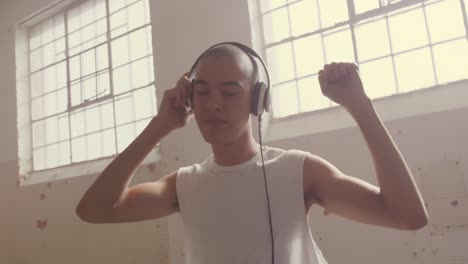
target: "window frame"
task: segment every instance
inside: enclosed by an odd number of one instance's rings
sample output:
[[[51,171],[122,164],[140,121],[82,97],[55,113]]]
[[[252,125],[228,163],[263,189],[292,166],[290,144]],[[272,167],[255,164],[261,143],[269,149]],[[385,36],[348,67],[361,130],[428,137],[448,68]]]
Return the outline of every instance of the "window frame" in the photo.
[[[99,173],[123,150],[118,151],[117,136],[115,138],[115,154],[108,156],[101,156],[95,159],[73,162],[71,155],[70,162],[59,166],[37,170],[33,170],[33,121],[31,108],[32,104],[32,97],[30,87],[30,80],[32,72],[30,66],[30,35],[33,27],[62,13],[64,24],[65,57],[46,66],[42,65],[37,72],[57,64],[65,62],[67,79],[65,88],[68,92],[67,101],[67,107],[65,111],[42,117],[44,119],[65,114],[69,116],[68,125],[70,126],[72,113],[78,109],[86,110],[91,104],[97,107],[107,100],[115,101],[124,94],[147,88],[154,93],[154,103],[157,108],[157,101],[154,71],[154,47],[151,41],[147,41],[150,45],[148,54],[133,61],[146,60],[152,64],[150,76],[153,78],[151,82],[140,87],[134,87],[125,92],[118,94],[113,93],[114,88],[112,73],[114,69],[112,65],[112,44],[114,40],[125,36],[129,37],[132,33],[145,28],[152,34],[151,16],[149,22],[113,36],[110,22],[111,16],[109,12],[109,0],[105,0],[106,12],[105,17],[101,18],[106,20],[106,25],[105,41],[101,42],[69,56],[67,17],[68,11],[88,1],[86,0],[60,0],[46,6],[15,24],[15,49],[17,69],[16,74],[17,109],[18,149],[19,175],[17,184],[20,186],[48,182],[55,180]],[[75,106],[71,106],[71,88],[69,63],[72,57],[79,56],[89,50],[96,49],[102,45],[106,45],[108,49],[108,69],[110,94]],[[150,164],[161,160],[159,143],[140,165]],[[111,102],[114,111],[113,115],[114,123],[111,128],[116,135],[118,127],[127,123],[118,124],[116,121],[115,102]],[[70,146],[70,154],[72,150],[71,146],[73,138],[70,128],[68,141]],[[128,62],[118,67],[131,67],[132,59]],[[151,119],[158,113],[156,108],[154,114],[144,119]],[[130,122],[135,124],[140,120],[135,117]],[[139,0],[132,2],[124,7],[125,9]],[[97,79],[99,74],[97,70],[93,72]],[[58,87],[53,92],[58,91],[64,87]],[[102,128],[95,133],[106,130]],[[79,76],[80,83],[83,76]],[[149,5],[147,13],[150,14]],[[58,140],[55,144],[63,141]],[[135,132],[135,137],[139,135]],[[53,42],[58,40],[54,38]]]
[[[301,136],[309,135],[357,126],[343,107],[330,101],[330,106],[323,108],[294,114],[282,117],[275,117],[269,112],[267,119],[267,124],[262,131],[265,135],[265,142],[271,142]],[[265,59],[266,57],[266,49],[289,42],[291,46],[294,40],[317,34],[322,34],[336,28],[340,28],[347,25],[350,29],[352,36],[354,55],[356,62],[358,57],[354,28],[362,22],[366,22],[372,19],[395,11],[409,8],[413,10],[428,4],[423,0],[410,0],[393,3],[378,9],[374,9],[355,15],[351,14],[351,7],[354,11],[353,0],[346,0],[348,7],[349,20],[324,28],[298,36],[291,36],[277,42],[265,44],[263,21],[264,15],[286,7],[290,6],[303,0],[290,1],[262,13],[261,0],[249,0],[251,26],[252,44]],[[433,110],[425,105],[418,106],[403,113],[399,111],[385,113],[381,115],[384,121],[410,117],[432,112],[438,110],[448,110],[468,106],[468,103],[458,98],[468,94],[463,89],[468,86],[468,78],[439,84],[436,79],[434,86],[419,88],[414,91],[399,93],[372,99],[376,108],[393,109],[392,104],[404,106],[406,103],[419,104],[415,96],[421,96],[423,102],[432,101]],[[468,40],[467,0],[456,0],[460,1],[465,28],[465,36],[449,39],[435,43],[429,41],[426,47],[431,47],[443,43],[464,39]],[[318,75],[311,74],[306,76],[296,76],[292,79],[285,81],[285,83]],[[446,102],[436,102],[434,98],[449,98],[454,103]],[[359,63],[376,61],[386,56],[366,60]],[[396,54],[391,50],[389,55],[393,61]],[[308,123],[314,124],[315,127],[303,127]],[[396,80],[395,65],[393,62],[394,77]],[[430,1],[429,5],[443,1]],[[434,56],[431,48],[431,57],[434,61]],[[391,37],[388,30],[389,42]],[[427,22],[427,18],[425,22],[427,31]],[[410,52],[406,50],[399,53]],[[394,87],[398,90],[398,84]],[[432,68],[436,67],[433,62]],[[300,99],[296,102],[300,104]]]

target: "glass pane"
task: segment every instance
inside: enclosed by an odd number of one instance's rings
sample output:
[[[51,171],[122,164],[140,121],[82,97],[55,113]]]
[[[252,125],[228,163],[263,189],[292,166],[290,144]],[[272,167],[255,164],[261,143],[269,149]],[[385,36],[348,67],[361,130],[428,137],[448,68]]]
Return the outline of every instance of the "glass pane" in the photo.
[[[45,143],[45,122],[43,121],[32,122],[32,133],[33,147],[35,148],[43,146]]]
[[[97,107],[92,107],[85,110],[86,128],[86,133],[88,134],[97,131],[101,129],[100,124],[100,117],[99,108]]]
[[[58,122],[59,136],[59,140],[65,140],[69,139],[69,120],[68,113],[66,113],[58,117]]]
[[[43,98],[42,96],[32,100],[31,105],[31,116],[33,120],[35,120],[44,117],[44,96]]]
[[[266,50],[268,66],[272,84],[292,79],[295,77],[294,74],[293,56],[292,55],[291,43],[285,43],[280,45],[270,48]]]
[[[82,43],[87,42],[95,38],[96,34],[96,24],[92,23],[94,24],[92,24],[81,29],[81,31]]]
[[[70,71],[70,80],[73,81],[81,77],[81,67],[80,56],[75,56],[70,59],[70,65],[69,63]]]
[[[326,63],[337,62],[355,62],[353,47],[350,30],[346,29],[331,34],[324,37],[325,52],[326,58]]]
[[[59,164],[57,165],[65,165],[70,163],[71,162],[70,157],[70,142],[68,141],[63,142],[59,143]]]
[[[389,17],[389,25],[392,44],[393,52],[398,52],[422,46],[428,43],[427,33],[423,13],[421,8],[420,8],[400,14]]]
[[[82,86],[82,90],[83,102],[86,102],[91,101],[96,99],[96,77],[92,77],[84,80],[83,81]]]
[[[292,34],[294,36],[299,36],[306,33],[312,32],[320,28],[319,19],[316,2],[312,0],[303,0],[290,6],[290,15]]]
[[[58,157],[58,153],[59,149],[58,144],[54,144],[46,147],[46,167],[48,168],[52,168],[58,166],[58,162],[59,158]]]
[[[59,39],[54,42],[55,44],[55,58],[54,56],[56,62],[61,60],[65,59],[65,38],[60,38],[62,39]]]
[[[308,37],[297,40],[293,42],[295,54],[296,72],[298,77],[310,74],[316,73],[322,68],[324,64],[322,43],[320,35],[313,35]]]
[[[104,18],[96,22],[95,27],[96,25],[96,36],[97,40],[96,43],[100,43],[106,40],[105,38],[101,38],[106,34],[107,30],[107,20]]]
[[[43,63],[42,62],[42,48],[39,48],[31,52],[30,57],[30,71],[32,72],[36,71],[41,68],[42,68]]]
[[[57,92],[53,92],[46,95],[45,96],[45,116],[49,116],[53,114],[57,113]]]
[[[66,64],[67,63],[63,62],[56,65],[57,83],[57,87],[60,88],[66,87],[67,83],[67,75]]]
[[[155,92],[150,88],[152,87],[147,87],[142,89],[136,90],[134,93],[135,111],[135,119],[138,120],[148,117],[153,116],[155,107],[152,104],[152,92]]]
[[[101,138],[101,134],[99,133],[95,133],[93,134],[87,135],[87,160],[92,160],[101,157],[102,153]]]
[[[98,97],[102,97],[110,94],[110,85],[109,74],[108,72],[104,72],[103,74],[98,75],[98,88],[97,86],[98,92]]]
[[[332,26],[340,22],[346,21],[349,19],[347,5],[347,0],[319,0],[320,13],[321,23],[322,27],[327,27]]]
[[[71,113],[71,134],[73,138],[84,134],[85,132],[84,112],[82,111],[76,111],[78,112]]]
[[[82,102],[81,83],[78,82],[71,85],[71,105],[74,106],[78,105],[82,103]]]
[[[450,42],[434,46],[433,48],[437,77],[439,83],[444,83],[458,80],[468,78],[468,44],[466,39],[461,39],[459,40]]]
[[[461,8],[460,1],[452,0],[446,0],[448,1],[443,1],[433,4],[426,6],[426,13],[430,35],[432,44],[434,43],[452,38],[459,37],[465,35],[465,31],[463,17]]]
[[[139,1],[134,4],[133,4],[128,7],[128,11],[129,23],[128,21],[129,26],[129,30],[131,30],[149,23],[148,18],[146,18],[145,2],[143,1]]]
[[[360,70],[360,76],[363,83],[365,92],[371,99],[383,97],[395,94],[397,93],[396,86],[394,75],[393,64],[390,56],[379,60],[378,60],[360,64],[359,68]]]
[[[111,13],[112,13],[119,9],[123,8],[126,4],[126,0],[111,0],[113,1],[109,1],[109,8]]]
[[[356,27],[355,30],[356,42],[359,61],[363,61],[374,58],[390,54],[390,48],[387,28],[386,19],[380,19],[378,20],[363,24]]]
[[[87,1],[80,5],[81,17],[81,21],[83,25],[89,24],[93,22],[95,20],[94,9],[94,1]]]
[[[95,72],[96,70],[95,51],[96,50],[91,50],[87,52],[86,52],[81,55],[81,59],[83,74],[83,76],[85,76]]]
[[[44,84],[45,92],[49,92],[54,91],[58,88],[57,85],[57,75],[56,66],[52,66],[47,68],[44,70]]]
[[[81,25],[79,13],[80,12],[79,7],[76,7],[68,11],[67,26],[68,24],[68,32],[71,33],[77,30]]]
[[[272,104],[274,117],[278,118],[298,113],[297,90],[296,81],[291,81],[293,82],[288,82],[284,84],[276,86],[273,86],[272,91]]]
[[[286,38],[290,37],[289,26],[288,14],[286,8],[282,8],[280,9],[268,14],[263,17],[263,24],[265,43],[266,44],[279,41]]]
[[[327,97],[322,94],[317,75],[314,76],[298,80],[298,85],[300,101],[300,112],[304,112],[321,109],[329,107],[331,101]]]
[[[102,18],[106,16],[106,0],[95,0],[95,14],[97,19]],[[112,2],[114,1],[109,1]]]
[[[81,31],[76,31],[76,32],[68,34],[68,42],[69,40],[68,46],[70,50],[70,55],[72,55],[76,54],[81,51],[81,45],[80,47],[81,41]]]
[[[129,62],[129,49],[128,36],[124,36],[117,39],[112,42],[112,62],[113,67],[117,67],[121,65],[125,64]]]
[[[354,0],[354,5],[355,13],[358,14],[380,7],[379,2],[379,0]]]
[[[149,66],[149,60],[147,57],[146,59],[142,59],[134,62],[131,64],[132,74],[132,87],[135,88],[141,87],[149,84],[154,79],[151,75],[150,77]]]
[[[56,54],[54,46],[54,42],[51,43],[46,45],[42,47],[43,55],[43,65],[44,67],[49,65],[55,62],[55,58],[56,58],[55,54]]]
[[[127,91],[131,88],[130,77],[130,65],[126,65],[126,66],[121,67],[113,71],[113,76],[114,94],[119,94],[123,92]]]
[[[112,14],[110,18],[111,32],[111,36],[112,38],[122,34],[128,31],[127,18],[127,11],[128,10],[124,9],[120,11],[119,11],[114,14]]]
[[[48,43],[54,40],[54,30],[53,19],[47,19],[46,21],[42,23],[42,40],[44,44],[47,43]]]
[[[99,71],[108,68],[109,61],[108,58],[108,49],[106,44],[99,46],[96,50],[97,58],[97,70]]]
[[[57,116],[55,116],[45,119],[46,140],[46,144],[49,144],[54,143],[58,141],[58,121]]]
[[[65,32],[64,13],[60,13],[54,17],[54,31],[55,39],[57,39],[65,36]]]
[[[31,75],[30,81],[31,83],[30,88],[31,86],[31,97],[35,98],[36,97],[41,95],[44,93],[43,78],[43,71],[39,71]]]
[[[34,26],[30,32],[30,39],[29,43],[30,47],[30,50],[33,50],[37,48],[41,45],[41,36],[42,26],[43,25],[39,24],[35,26]]]
[[[429,48],[425,48],[402,54],[395,57],[395,61],[397,74],[399,93],[415,90],[422,88],[431,86],[435,84],[431,56]]]
[[[125,94],[125,95],[118,97],[115,102],[116,119],[117,125],[123,124],[134,120],[134,107],[132,94]]]
[[[117,138],[118,150],[119,154],[121,152],[134,140],[135,136],[135,125],[136,124],[132,123],[127,125],[117,127]]]
[[[56,108],[57,113],[63,112],[67,110],[68,102],[67,92],[67,88],[62,88],[64,89],[60,89],[57,93],[57,110]]]
[[[78,137],[80,138],[76,138],[72,139],[72,162],[80,162],[85,160],[87,152],[86,151],[86,146],[87,148],[85,137]]]
[[[102,154],[104,158],[105,157],[113,155],[116,153],[115,138],[115,133],[114,129],[108,129],[110,130],[106,130],[101,133],[101,136],[103,152]]]
[[[40,170],[45,168],[45,157],[46,153],[45,152],[45,148],[41,148],[33,151],[33,163],[34,170]]]
[[[135,60],[139,58],[143,57],[149,54],[149,50],[147,44],[146,38],[148,29],[147,28],[143,28],[143,29],[137,31],[131,34],[130,35],[131,60]]]
[[[281,6],[286,4],[286,0],[262,0],[260,1],[261,7],[262,12],[266,12],[267,11]]]
[[[111,101],[110,101],[100,106],[101,108],[100,112],[101,116],[101,123],[102,129],[104,129],[109,128],[114,126],[114,116],[113,105]]]

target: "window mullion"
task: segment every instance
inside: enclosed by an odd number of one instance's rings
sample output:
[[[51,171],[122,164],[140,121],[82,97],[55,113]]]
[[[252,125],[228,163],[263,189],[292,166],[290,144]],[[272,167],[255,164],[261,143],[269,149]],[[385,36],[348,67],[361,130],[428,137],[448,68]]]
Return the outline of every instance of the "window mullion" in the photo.
[[[69,143],[69,162],[72,163],[72,140],[71,133],[72,129],[71,112],[72,105],[71,104],[71,92],[70,61],[69,47],[68,24],[68,13],[66,10],[64,13],[65,18],[64,20],[65,26],[64,24],[65,32],[65,59],[66,63],[67,81],[67,91],[68,89],[67,96],[67,109],[68,121],[69,129],[68,133]]]
[[[117,137],[117,128],[116,111],[115,102],[114,87],[113,72],[112,55],[111,34],[110,13],[110,11],[109,0],[105,0],[106,4],[106,11],[107,29],[106,40],[108,48],[108,60],[109,74],[110,90],[110,94],[112,98],[113,120],[114,118],[114,135],[115,153],[113,154],[117,154],[117,149],[118,144]]]

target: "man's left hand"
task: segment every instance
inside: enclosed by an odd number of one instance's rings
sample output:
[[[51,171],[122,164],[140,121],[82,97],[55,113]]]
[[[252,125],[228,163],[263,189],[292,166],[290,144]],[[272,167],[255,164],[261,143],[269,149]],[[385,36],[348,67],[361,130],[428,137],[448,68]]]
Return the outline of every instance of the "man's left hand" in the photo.
[[[336,103],[341,105],[349,110],[360,105],[364,101],[370,100],[369,99],[364,91],[362,82],[359,73],[359,69],[357,65],[353,63],[336,63],[334,62],[330,64],[325,64],[323,69],[318,72],[318,78],[323,96],[324,95]]]

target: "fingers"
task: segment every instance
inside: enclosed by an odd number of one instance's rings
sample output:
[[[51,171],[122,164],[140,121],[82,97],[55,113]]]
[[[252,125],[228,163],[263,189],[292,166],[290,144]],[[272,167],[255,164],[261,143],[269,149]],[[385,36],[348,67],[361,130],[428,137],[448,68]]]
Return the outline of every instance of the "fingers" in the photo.
[[[179,107],[184,107],[186,102],[189,98],[191,91],[192,82],[188,79],[188,73],[186,73],[178,80],[175,90],[176,88],[176,105]]]
[[[318,72],[319,78],[323,83],[323,81],[332,82],[339,81],[346,77],[353,72],[358,70],[358,68],[356,64],[352,63],[337,63],[333,62],[330,64],[325,64],[323,69]]]

